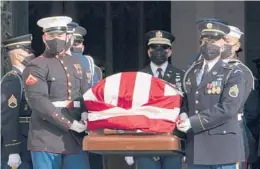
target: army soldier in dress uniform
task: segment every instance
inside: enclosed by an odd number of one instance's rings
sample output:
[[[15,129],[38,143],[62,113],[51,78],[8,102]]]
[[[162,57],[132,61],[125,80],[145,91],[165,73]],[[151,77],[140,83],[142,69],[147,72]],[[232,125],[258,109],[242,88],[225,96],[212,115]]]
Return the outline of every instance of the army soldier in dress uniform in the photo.
[[[71,22],[72,18],[64,16],[42,18],[36,23],[43,28],[44,33],[42,37],[46,47],[44,53],[29,63],[23,73],[25,88],[25,92],[27,100],[32,110],[31,121],[29,131],[28,147],[31,152],[33,165],[33,169],[69,169],[73,168],[78,169],[89,169],[89,166],[87,154],[81,150],[81,142],[78,138],[76,133],[83,133],[86,129],[86,125],[80,122],[81,114],[85,110],[81,101],[82,99],[82,95],[88,88],[85,75],[85,71],[81,68],[79,60],[67,54],[66,45],[69,41],[67,34],[67,24]]]
[[[239,167],[239,162],[244,161],[245,156],[242,131],[241,131],[237,113],[242,104],[245,90],[243,71],[240,68],[233,64],[224,63],[221,59],[221,54],[224,50],[225,38],[226,34],[230,32],[230,28],[225,24],[214,22],[201,21],[197,25],[204,43],[200,48],[202,54],[203,60],[194,63],[191,67],[185,74],[183,83],[185,92],[186,92],[188,101],[188,119],[177,122],[178,129],[184,132],[187,132],[187,142],[186,153],[188,165],[188,169],[234,169]]]
[[[203,19],[199,19],[201,20],[197,21],[197,23],[203,21],[214,22],[218,22],[223,24],[228,25],[228,22],[224,20],[217,18],[205,18]],[[201,55],[201,53],[197,53],[199,54],[192,55],[190,64],[188,65],[193,65],[191,64],[195,62],[196,61],[197,61],[202,58]],[[200,47],[203,43],[202,39],[201,38],[200,41]]]
[[[27,149],[27,139],[28,135],[29,123],[31,111],[25,99],[23,90],[24,90],[23,86],[22,73],[25,67],[31,60],[35,58],[31,46],[32,34],[11,38],[3,42],[3,45],[10,58],[12,65],[12,70],[5,75],[2,79],[1,84],[1,125],[2,123],[1,130],[1,150],[2,158],[1,164],[2,168],[9,168],[14,167],[21,169],[31,169],[32,167],[30,153]]]
[[[148,40],[148,55],[151,61],[149,65],[143,69],[141,71],[155,76],[173,84],[178,89],[182,92],[182,81],[184,72],[168,63],[168,58],[172,55],[172,51],[171,47],[172,43],[176,38],[170,33],[162,30],[154,30],[147,33],[146,36]],[[136,157],[137,161],[137,168],[140,169],[181,169],[182,167],[181,156],[175,155],[174,156],[156,157]],[[181,133],[177,133],[177,131],[174,131],[176,135],[184,137]]]

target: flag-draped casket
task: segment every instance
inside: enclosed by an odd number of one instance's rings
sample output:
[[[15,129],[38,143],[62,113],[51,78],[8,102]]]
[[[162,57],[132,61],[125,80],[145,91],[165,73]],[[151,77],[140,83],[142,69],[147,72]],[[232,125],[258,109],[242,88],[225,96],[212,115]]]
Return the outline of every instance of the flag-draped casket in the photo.
[[[132,130],[140,130],[146,132],[154,132],[159,133],[170,132],[174,130],[176,121],[180,112],[181,100],[182,97],[180,92],[170,84],[162,80],[145,73],[139,72],[124,72],[122,73],[118,73],[108,77],[98,83],[84,94],[84,102],[88,110],[88,130],[95,130],[108,128],[109,129]]]

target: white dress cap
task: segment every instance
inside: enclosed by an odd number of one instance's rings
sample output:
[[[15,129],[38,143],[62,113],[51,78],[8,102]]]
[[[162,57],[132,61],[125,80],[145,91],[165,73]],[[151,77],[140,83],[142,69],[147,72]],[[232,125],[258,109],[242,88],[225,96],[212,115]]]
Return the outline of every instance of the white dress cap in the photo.
[[[67,27],[67,24],[71,22],[72,20],[72,18],[65,16],[55,16],[53,17],[49,17],[40,19],[37,23],[37,25],[43,28],[43,31],[50,28],[57,27]]]
[[[241,35],[245,34],[244,33],[240,31],[240,29],[234,26],[227,26],[230,28],[230,32],[225,36],[230,37],[231,37],[235,38],[240,39]]]

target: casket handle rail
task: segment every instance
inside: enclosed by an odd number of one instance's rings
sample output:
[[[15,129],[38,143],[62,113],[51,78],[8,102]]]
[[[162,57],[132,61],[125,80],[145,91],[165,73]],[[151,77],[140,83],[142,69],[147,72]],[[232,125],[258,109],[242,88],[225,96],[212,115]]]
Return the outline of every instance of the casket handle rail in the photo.
[[[133,130],[129,131],[121,130],[103,129],[105,130],[92,131],[88,132],[88,136],[83,139],[83,150],[88,151],[94,153],[105,155],[113,154],[120,155],[132,155],[136,156],[149,154],[150,155],[171,155],[176,154],[181,155],[185,155],[184,151],[185,149],[185,140],[180,138],[176,136],[171,133],[140,133]]]

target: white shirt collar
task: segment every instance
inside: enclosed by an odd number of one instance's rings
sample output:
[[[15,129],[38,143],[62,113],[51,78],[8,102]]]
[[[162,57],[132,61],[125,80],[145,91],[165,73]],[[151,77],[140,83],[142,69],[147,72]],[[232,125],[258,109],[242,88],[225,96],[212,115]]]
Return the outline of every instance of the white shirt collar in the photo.
[[[22,73],[24,69],[24,68],[19,67],[15,65],[12,66],[16,68]]]
[[[157,74],[157,70],[158,68],[162,68],[162,74],[163,76],[165,72],[168,65],[168,62],[166,62],[159,66],[155,64],[152,62],[150,62],[150,65],[153,75],[156,75]]]
[[[206,63],[205,59],[203,65],[202,67],[202,70],[204,70],[205,65],[208,64],[208,71],[210,71],[219,60],[220,59],[215,59],[217,60],[209,61]]]

